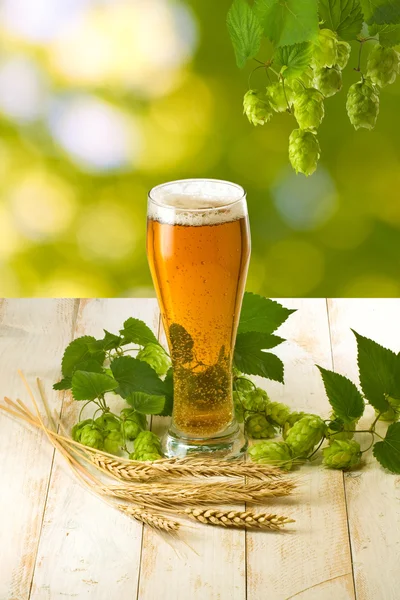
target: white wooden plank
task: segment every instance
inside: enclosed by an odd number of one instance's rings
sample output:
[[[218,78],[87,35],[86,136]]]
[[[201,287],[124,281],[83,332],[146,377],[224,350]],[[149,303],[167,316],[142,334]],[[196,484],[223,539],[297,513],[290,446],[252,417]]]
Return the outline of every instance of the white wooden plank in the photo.
[[[301,600],[349,600],[354,598],[354,593],[342,473],[325,471],[316,464],[302,467],[297,473],[301,478],[298,498],[270,504],[270,511],[292,516],[296,519],[293,533],[281,533],[247,532],[247,600],[259,600],[262,596],[272,600],[287,600],[294,598]],[[326,399],[321,378],[314,363],[331,369],[331,353],[326,305],[324,299],[290,300],[280,300],[286,307],[298,309],[278,332],[289,341],[276,349],[285,364],[285,386],[259,378],[258,384],[267,390],[272,400],[286,402],[293,410],[308,410],[324,416],[329,414],[329,405]]]
[[[399,599],[400,579],[399,561],[400,549],[400,478],[390,474],[379,466],[370,451],[365,457],[363,468],[356,472],[345,474],[345,489],[347,501],[357,600],[374,600],[378,599],[395,600]],[[400,299],[335,299],[328,302],[331,327],[332,345],[335,370],[358,382],[358,373],[356,357],[356,342],[350,328],[397,352],[400,350]],[[360,423],[360,428],[371,423],[373,416],[372,408],[368,408],[364,418]],[[366,448],[370,442],[370,435],[358,436]],[[380,422],[378,432],[383,436],[388,425]]]
[[[53,450],[39,431],[28,430],[20,422],[12,420],[4,413],[0,411],[0,566],[0,598],[7,600],[26,600],[29,595],[38,545],[53,455]],[[6,395],[14,399],[18,397],[29,402],[26,392],[16,370],[21,368],[29,381],[34,385],[36,376],[41,376],[53,409],[60,410],[62,394],[50,393],[52,384],[59,377],[62,352],[72,336],[76,302],[72,300],[46,300],[18,299],[20,300],[0,300],[0,376],[2,397]]]
[[[109,600],[114,597],[128,600],[136,598],[141,549],[142,527],[116,511],[91,494],[73,479],[61,459],[56,459],[48,499],[31,596],[35,600],[60,600],[66,597],[91,598],[98,600]],[[126,318],[133,316],[143,319],[156,333],[158,325],[158,309],[155,300],[120,299],[116,300],[82,300],[79,312],[75,336],[87,334],[101,336],[103,327],[116,333]],[[79,405],[68,396],[63,407],[63,422],[70,426],[77,420]]]
[[[190,529],[182,532],[181,536],[189,547],[174,543],[169,546],[160,543],[159,538],[155,532],[148,528],[144,529],[139,594],[140,600],[149,600],[166,597],[176,600],[214,600],[244,600],[246,592],[245,553],[245,532],[235,531],[189,523]],[[153,419],[152,429],[161,437],[168,426],[168,420],[159,417]],[[161,330],[159,339],[166,346],[165,333]],[[239,505],[231,508],[240,509]]]

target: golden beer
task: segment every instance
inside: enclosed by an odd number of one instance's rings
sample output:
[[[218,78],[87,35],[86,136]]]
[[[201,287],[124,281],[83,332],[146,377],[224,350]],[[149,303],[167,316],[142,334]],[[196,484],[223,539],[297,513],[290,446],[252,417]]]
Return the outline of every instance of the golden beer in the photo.
[[[232,392],[232,360],[238,322],[250,255],[250,238],[246,205],[242,188],[227,182],[192,180],[188,182],[173,182],[154,189],[149,200],[147,251],[150,268],[157,294],[174,370],[174,404],[171,430],[178,437],[206,440],[222,435],[237,425],[234,419]]]

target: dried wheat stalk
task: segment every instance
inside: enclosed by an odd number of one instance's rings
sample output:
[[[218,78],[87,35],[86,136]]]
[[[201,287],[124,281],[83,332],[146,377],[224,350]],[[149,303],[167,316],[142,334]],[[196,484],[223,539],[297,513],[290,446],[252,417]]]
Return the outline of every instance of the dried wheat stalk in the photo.
[[[179,522],[168,518],[161,514],[144,510],[139,507],[131,506],[132,505],[115,504],[115,507],[125,514],[140,522],[144,523],[155,529],[168,532],[177,531],[180,526]]]
[[[242,528],[250,528],[269,529],[277,531],[282,529],[284,525],[295,521],[287,517],[264,513],[256,513],[249,511],[244,512],[238,511],[223,511],[216,509],[209,509],[187,508],[182,514],[192,519],[205,524],[227,527]]]

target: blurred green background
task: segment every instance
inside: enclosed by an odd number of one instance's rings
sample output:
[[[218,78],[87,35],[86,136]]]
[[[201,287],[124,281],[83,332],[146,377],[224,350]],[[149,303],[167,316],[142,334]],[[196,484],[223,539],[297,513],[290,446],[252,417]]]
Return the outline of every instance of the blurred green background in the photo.
[[[253,247],[248,289],[269,296],[400,296],[400,80],[383,90],[377,127],[371,132],[353,130],[346,116],[344,91],[326,101],[326,115],[319,132],[322,155],[317,172],[309,178],[292,173],[287,156],[288,135],[296,125],[291,115],[276,115],[266,127],[253,128],[242,115],[242,100],[251,66],[242,72],[237,69],[224,23],[230,0],[3,0],[0,4],[1,51],[0,56],[0,296],[151,296],[153,292],[145,255],[146,197],[148,188],[164,181],[188,177],[213,177],[240,182],[248,192]],[[349,66],[345,72],[344,90],[359,77]],[[253,85],[264,85],[265,74],[254,73]],[[355,66],[357,47],[350,59]]]

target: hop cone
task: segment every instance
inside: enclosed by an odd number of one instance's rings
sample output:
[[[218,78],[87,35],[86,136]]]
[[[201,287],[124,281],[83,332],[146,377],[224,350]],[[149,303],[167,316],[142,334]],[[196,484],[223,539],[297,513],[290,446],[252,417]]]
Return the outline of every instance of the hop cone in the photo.
[[[81,442],[81,438],[82,430],[86,425],[93,425],[93,420],[91,419],[87,419],[77,423],[73,426],[71,434],[74,441]]]
[[[143,431],[136,437],[135,443],[134,452],[130,454],[130,458],[134,460],[138,460],[142,461],[149,460],[156,460],[162,458],[161,449],[161,444],[159,438],[153,433],[149,431]]]
[[[361,457],[360,444],[353,440],[337,440],[323,450],[323,464],[330,468],[337,469],[346,469],[351,468],[359,464]]]
[[[337,65],[332,67],[324,67],[315,70],[314,84],[316,89],[318,89],[325,97],[329,97],[334,95],[341,89],[342,85],[342,75],[341,71]]]
[[[141,349],[137,354],[136,358],[149,364],[156,372],[160,377],[166,374],[171,365],[171,362],[169,357],[161,346],[157,344],[153,343],[149,343]]]
[[[250,123],[255,126],[260,125],[265,125],[271,117],[273,113],[273,110],[265,93],[257,90],[250,90],[245,94],[243,103],[244,111]]]
[[[307,88],[294,95],[294,115],[301,129],[317,128],[320,124],[324,116],[324,107],[322,94],[316,88]]]
[[[350,44],[345,41],[338,41],[337,44],[337,59],[336,63],[338,67],[342,70],[346,67],[350,56],[351,51],[351,47]]]
[[[338,56],[337,45],[337,38],[335,33],[328,29],[321,29],[318,35],[318,39],[314,47],[313,60],[312,66],[318,68],[324,67],[326,66],[331,67],[337,63]]]
[[[262,389],[257,387],[258,388],[254,388],[244,396],[242,394],[242,399],[243,405],[245,410],[257,412],[265,412],[266,409],[270,401],[268,396],[266,392]]]
[[[292,467],[292,455],[290,447],[284,442],[278,442],[268,441],[259,443],[251,447],[248,452],[249,455],[253,461],[258,463],[275,465],[289,471]]]
[[[275,436],[277,432],[276,428],[271,424],[263,414],[254,414],[246,418],[245,425],[245,430],[248,435],[253,438],[258,439],[262,439],[271,438]]]
[[[321,440],[326,430],[326,426],[323,420],[318,416],[310,415],[304,417],[295,423],[291,429],[290,429],[286,438],[286,442],[290,447],[294,457],[306,457]]]
[[[358,422],[355,420],[348,423],[343,422],[340,418],[334,418],[333,414],[333,420],[329,423],[327,431],[327,436],[329,436],[329,444],[333,443],[338,440],[344,441],[352,439],[354,436],[353,430],[354,431]]]
[[[360,128],[372,129],[375,125],[379,111],[379,99],[378,90],[369,79],[365,79],[353,84],[349,89],[347,97],[346,108],[350,121],[356,130]]]
[[[131,441],[136,439],[140,432],[146,429],[147,422],[145,415],[138,413],[132,409],[125,409],[121,411],[121,416],[122,420],[121,429],[126,439]]]
[[[112,454],[116,454],[122,445],[123,444],[123,440],[121,432],[116,430],[108,432],[104,439],[104,450]]]
[[[266,90],[267,96],[269,100],[270,105],[275,112],[285,112],[288,108],[288,102],[290,106],[291,102],[292,104],[293,93],[292,89],[286,82],[284,88],[282,82],[275,82],[268,86]]]
[[[301,129],[294,129],[289,138],[289,158],[292,166],[297,173],[300,172],[307,176],[311,175],[316,170],[319,157],[320,157],[320,146],[316,134],[311,131],[305,131]]]
[[[234,388],[238,393],[245,394],[255,389],[255,387],[253,383],[248,379],[244,377],[240,377],[236,379],[234,384]]]
[[[102,432],[98,428],[92,424],[86,424],[82,429],[80,435],[80,441],[83,445],[102,450],[104,447],[104,440]]]
[[[289,431],[293,426],[295,423],[301,419],[306,416],[312,416],[308,413],[302,412],[294,412],[290,413],[286,420],[286,421],[283,426],[283,430],[282,435],[285,440],[287,436]],[[312,415],[315,416],[317,415]]]
[[[309,67],[299,76],[289,78],[289,82],[293,92],[297,94],[305,90],[303,89],[312,87],[314,74],[313,69]]]
[[[279,427],[283,427],[288,418],[290,414],[290,410],[288,406],[282,403],[274,402],[270,402],[267,407],[267,411],[266,412],[268,420],[273,424]]]
[[[372,49],[369,54],[367,64],[367,75],[375,85],[382,87],[393,83],[399,70],[400,58],[400,54],[393,48],[385,48],[377,44]]]
[[[105,432],[116,431],[120,431],[120,423],[118,419],[113,415],[109,413],[104,413],[94,421],[98,428]]]
[[[385,412],[380,415],[379,420],[386,421],[398,421],[400,417],[400,399],[396,399],[391,397],[387,397],[387,399],[391,407],[388,411]]]

